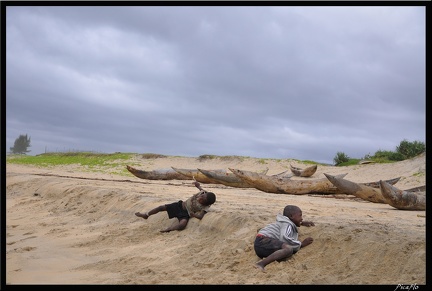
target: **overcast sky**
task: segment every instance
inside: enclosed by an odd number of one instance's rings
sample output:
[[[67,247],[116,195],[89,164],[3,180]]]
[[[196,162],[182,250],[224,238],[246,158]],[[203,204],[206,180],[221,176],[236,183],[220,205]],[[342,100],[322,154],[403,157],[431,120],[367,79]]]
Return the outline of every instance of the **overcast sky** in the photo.
[[[27,134],[31,139],[30,155],[52,152],[74,151],[152,153],[197,157],[204,154],[249,156],[263,158],[311,160],[331,164],[337,152],[343,152],[353,158],[360,158],[380,150],[394,151],[402,140],[426,142],[425,37],[425,6],[299,7],[198,7],[85,7],[18,7],[8,6],[6,16],[6,147],[8,152],[20,134]]]

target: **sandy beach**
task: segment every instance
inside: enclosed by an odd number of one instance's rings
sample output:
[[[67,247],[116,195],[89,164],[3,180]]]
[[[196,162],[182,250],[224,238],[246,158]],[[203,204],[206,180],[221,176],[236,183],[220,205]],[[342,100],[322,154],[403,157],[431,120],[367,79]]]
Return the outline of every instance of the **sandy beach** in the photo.
[[[216,193],[217,201],[202,220],[191,218],[185,230],[166,233],[158,232],[175,221],[162,212],[145,220],[134,215],[137,211],[147,211],[160,205],[186,199],[198,192],[190,180],[146,180],[130,175],[112,174],[117,171],[94,171],[79,166],[35,167],[7,163],[6,169],[6,284],[111,284],[115,285],[208,284],[258,284],[344,285],[350,284],[421,285],[426,285],[426,211],[398,210],[386,204],[368,202],[349,195],[299,195],[266,193],[253,188],[235,188],[217,184],[201,184],[203,188]],[[314,237],[314,242],[301,250],[286,261],[271,263],[263,273],[252,265],[259,260],[253,249],[253,242],[258,229],[273,221],[287,204],[294,204],[302,208],[304,220],[313,220],[315,227],[299,227],[299,238]],[[345,178],[355,182],[368,182],[402,177],[395,186],[402,190],[426,184],[426,158],[424,154],[415,158],[391,164],[369,164],[341,167],[319,165],[315,174],[310,179],[325,178],[323,173],[334,174],[348,173]],[[269,169],[267,174],[272,175],[289,169],[290,164],[300,167],[308,166],[295,160],[279,160],[252,158],[219,158],[204,160],[187,157],[170,157],[146,159],[137,154],[130,164],[141,170],[166,169],[172,166],[180,168],[224,169],[233,168],[254,171]]]

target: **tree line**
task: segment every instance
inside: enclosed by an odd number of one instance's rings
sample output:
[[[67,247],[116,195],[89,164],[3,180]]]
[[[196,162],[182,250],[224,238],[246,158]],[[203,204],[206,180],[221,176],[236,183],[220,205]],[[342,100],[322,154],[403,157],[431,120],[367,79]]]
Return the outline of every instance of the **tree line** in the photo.
[[[405,139],[400,142],[400,144],[396,147],[395,151],[391,151],[381,150],[376,151],[374,155],[366,154],[362,159],[365,160],[371,160],[377,162],[381,162],[400,161],[412,158],[426,151],[426,147],[424,142],[416,141],[411,142]],[[336,166],[341,165],[349,165],[352,160],[353,164],[358,162],[359,159],[355,159],[351,158],[343,152],[337,152],[333,160]]]

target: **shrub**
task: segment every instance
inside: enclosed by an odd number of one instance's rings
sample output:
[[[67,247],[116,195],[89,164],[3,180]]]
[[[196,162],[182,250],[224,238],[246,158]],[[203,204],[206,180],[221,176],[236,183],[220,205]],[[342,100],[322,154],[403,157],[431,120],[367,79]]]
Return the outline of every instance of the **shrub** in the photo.
[[[145,159],[153,159],[162,158],[166,158],[167,156],[159,154],[151,153],[144,153],[143,155],[142,153],[142,158]]]
[[[400,154],[405,158],[403,159],[408,159],[416,156],[422,153],[426,150],[425,143],[418,141],[410,142],[405,139],[404,140],[400,142],[399,146],[396,147],[396,152]]]
[[[342,163],[350,161],[349,160],[349,158],[345,153],[341,152],[337,152],[336,155],[333,160],[336,166],[337,165],[338,165]]]
[[[14,147],[10,147],[11,152],[14,154],[25,154],[29,152],[28,147],[31,147],[30,142],[31,144],[31,138],[28,137],[27,134],[25,135],[21,135],[16,139],[14,143]]]
[[[390,151],[379,150],[371,157],[372,159],[373,160],[378,162],[387,161],[400,161],[404,160],[404,156],[401,154],[396,152]]]

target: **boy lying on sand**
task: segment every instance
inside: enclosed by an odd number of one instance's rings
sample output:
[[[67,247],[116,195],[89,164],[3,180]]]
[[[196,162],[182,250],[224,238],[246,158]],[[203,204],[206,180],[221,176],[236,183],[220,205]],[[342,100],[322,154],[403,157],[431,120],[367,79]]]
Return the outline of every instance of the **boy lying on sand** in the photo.
[[[264,272],[265,272],[265,266],[272,262],[285,260],[297,252],[301,247],[305,247],[313,242],[313,238],[309,237],[300,242],[298,239],[298,231],[297,227],[304,226],[314,226],[313,221],[303,221],[301,209],[297,206],[293,205],[288,205],[284,208],[283,215],[277,213],[276,222],[270,224],[259,230],[254,242],[254,249],[258,257],[263,259],[253,265],[257,268]]]
[[[178,224],[172,225],[160,232],[169,232],[175,230],[181,230],[185,229],[188,223],[190,217],[194,217],[201,220],[208,210],[212,204],[216,201],[216,197],[214,193],[205,191],[200,185],[200,183],[195,181],[194,184],[200,191],[185,201],[180,200],[176,202],[159,206],[145,213],[136,212],[135,215],[144,219],[148,219],[150,216],[162,211],[167,211],[169,219],[176,217],[178,220]]]

